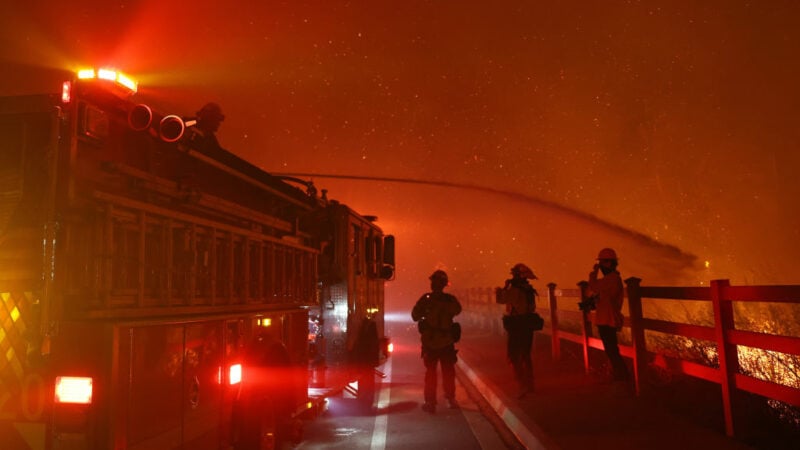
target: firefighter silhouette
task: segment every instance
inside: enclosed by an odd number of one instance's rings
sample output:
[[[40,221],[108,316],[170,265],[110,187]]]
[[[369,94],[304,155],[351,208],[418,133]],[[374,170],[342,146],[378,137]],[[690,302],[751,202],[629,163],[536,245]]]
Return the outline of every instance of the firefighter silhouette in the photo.
[[[196,123],[194,127],[195,134],[192,141],[200,142],[203,147],[220,147],[216,134],[221,124],[225,117],[220,106],[216,103],[211,102],[204,105],[196,114]]]
[[[496,295],[497,303],[506,304],[506,314],[502,317],[504,329],[507,333],[507,358],[511,365],[520,390],[518,398],[523,398],[533,391],[534,386],[532,358],[531,354],[534,336],[534,328],[530,322],[535,311],[535,297],[537,293],[528,280],[537,278],[531,269],[521,262],[512,267],[511,272],[512,278],[505,281],[504,288],[496,287]]]

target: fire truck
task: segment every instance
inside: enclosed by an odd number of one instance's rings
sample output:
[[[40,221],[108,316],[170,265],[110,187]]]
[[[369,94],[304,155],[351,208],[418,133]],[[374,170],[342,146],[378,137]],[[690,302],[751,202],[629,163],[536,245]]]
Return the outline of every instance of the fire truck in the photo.
[[[51,94],[0,98],[0,444],[3,449],[210,449],[275,448],[283,438],[297,438],[298,418],[318,412],[324,402],[310,392],[310,386],[332,388],[330,379],[349,384],[361,372],[349,369],[356,348],[366,348],[358,341],[368,325],[381,344],[366,359],[378,364],[389,355],[383,318],[385,282],[394,276],[394,239],[377,227],[374,217],[360,215],[345,205],[318,194],[312,184],[276,177],[203,138],[193,118],[164,113],[136,97],[137,84],[119,71],[89,69],[78,72]]]

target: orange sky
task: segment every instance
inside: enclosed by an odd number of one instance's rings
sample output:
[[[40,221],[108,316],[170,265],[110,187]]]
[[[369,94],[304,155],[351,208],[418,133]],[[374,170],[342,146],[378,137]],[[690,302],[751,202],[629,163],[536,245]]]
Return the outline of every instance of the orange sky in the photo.
[[[6,69],[0,76],[1,94],[29,92],[52,81],[38,69],[113,64],[141,80],[141,97],[166,111],[188,116],[209,100],[221,103],[227,118],[218,136],[223,146],[271,172],[331,174],[443,182],[493,190],[315,178],[317,186],[360,211],[379,216],[379,224],[398,237],[398,288],[403,297],[427,288],[426,275],[441,265],[451,272],[454,286],[500,284],[513,263],[525,261],[538,273],[540,289],[549,281],[571,286],[585,276],[601,246],[619,248],[623,276],[639,276],[646,282],[698,284],[713,278],[729,278],[735,283],[800,284],[796,255],[800,252],[800,182],[797,177],[800,112],[800,3],[731,1],[471,1],[197,1],[189,3],[146,1],[13,2],[0,17],[1,60]]]

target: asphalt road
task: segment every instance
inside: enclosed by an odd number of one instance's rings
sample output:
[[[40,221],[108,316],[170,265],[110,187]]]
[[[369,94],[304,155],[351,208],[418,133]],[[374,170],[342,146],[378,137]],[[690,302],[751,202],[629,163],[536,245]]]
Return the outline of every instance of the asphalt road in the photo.
[[[321,416],[305,424],[304,441],[296,448],[305,450],[318,449],[369,449],[373,450],[428,449],[446,450],[495,449],[515,448],[513,442],[507,443],[510,435],[497,421],[497,416],[492,413],[487,414],[487,405],[480,397],[472,398],[468,392],[469,386],[457,381],[456,397],[462,408],[455,410],[446,408],[442,393],[439,388],[440,406],[434,415],[422,411],[424,368],[419,353],[419,339],[416,327],[409,319],[388,323],[394,346],[394,351],[390,359],[379,368],[386,376],[379,381],[380,386],[375,407],[369,411],[362,408],[357,400],[347,393],[329,398],[327,411]],[[462,371],[458,376],[461,381],[465,375]]]

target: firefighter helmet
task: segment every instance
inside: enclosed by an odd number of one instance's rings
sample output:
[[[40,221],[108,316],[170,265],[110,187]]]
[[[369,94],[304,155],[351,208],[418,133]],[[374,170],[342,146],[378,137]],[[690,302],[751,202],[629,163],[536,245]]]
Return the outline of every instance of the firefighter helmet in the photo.
[[[618,260],[617,255],[615,251],[613,249],[609,248],[603,248],[599,253],[597,259],[600,260]]]
[[[222,112],[221,107],[216,103],[211,102],[204,105],[197,113],[199,119],[207,120],[211,120],[224,121],[225,116]]]
[[[529,267],[522,263],[519,263],[512,267],[511,272],[512,275],[518,275],[523,278],[532,279],[538,279],[534,273]]]
[[[433,272],[433,274],[428,278],[431,280],[440,280],[446,283],[450,282],[449,281],[448,276],[446,272],[442,270],[437,270]]]

